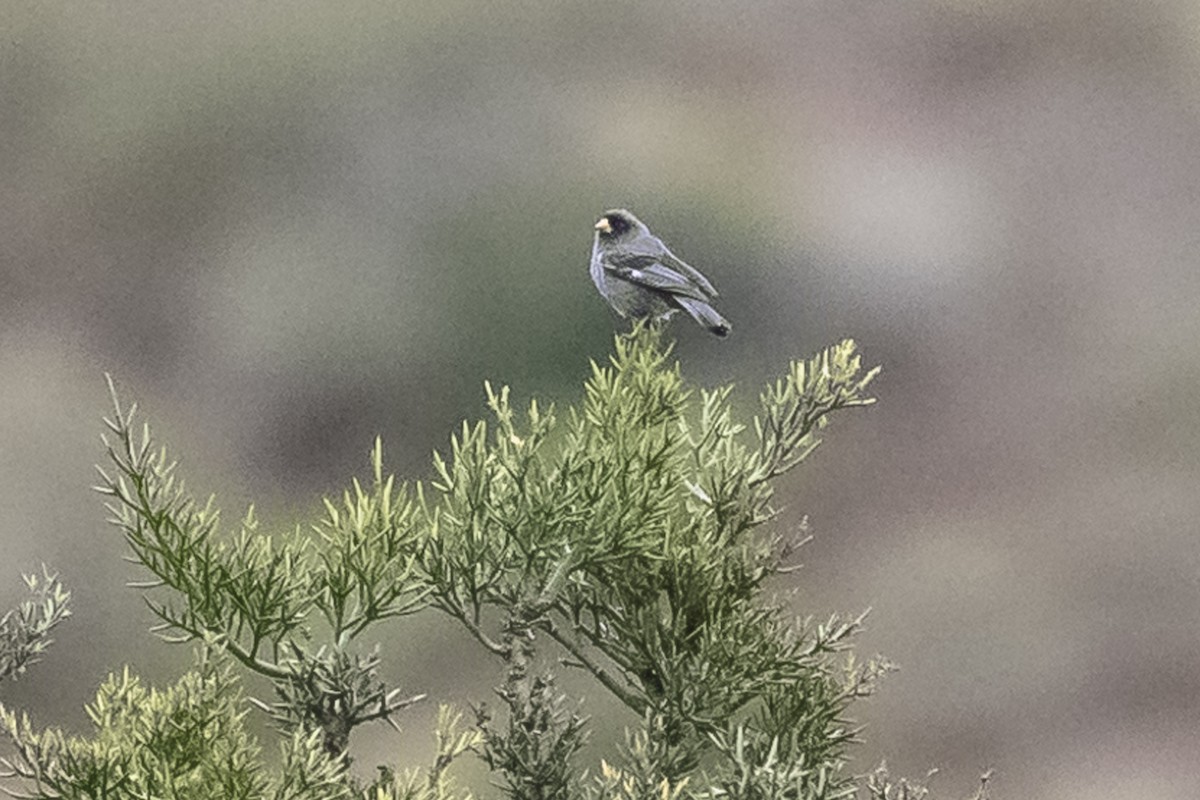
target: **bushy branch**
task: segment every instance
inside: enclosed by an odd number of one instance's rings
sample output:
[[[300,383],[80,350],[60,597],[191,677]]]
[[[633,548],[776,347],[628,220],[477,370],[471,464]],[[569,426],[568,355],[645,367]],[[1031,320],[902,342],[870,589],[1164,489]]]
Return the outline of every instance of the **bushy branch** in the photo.
[[[387,771],[371,784],[361,785],[347,773],[345,760],[327,749],[322,729],[296,729],[283,739],[276,767],[265,764],[259,743],[244,727],[245,709],[240,684],[224,657],[204,648],[196,667],[168,689],[149,688],[127,669],[108,678],[86,710],[93,726],[90,736],[73,736],[55,728],[37,730],[28,717],[0,705],[0,728],[16,747],[15,754],[0,761],[0,778],[19,782],[22,788],[6,788],[10,796],[46,800],[163,800],[225,800],[469,800],[469,795],[456,790],[446,770],[456,758],[480,744],[480,733],[459,729],[461,715],[444,708],[439,712],[437,753],[433,764],[425,771],[412,770],[399,778]]]
[[[0,617],[0,680],[21,675],[33,663],[37,662],[53,641],[49,635],[53,628],[70,616],[70,592],[64,589],[58,576],[44,569],[42,575],[27,574],[22,577],[31,596]]]
[[[311,577],[312,591],[317,595],[316,606],[338,639],[355,637],[377,622],[414,613],[425,607],[429,589],[417,571],[420,533],[416,516],[419,509],[406,486],[396,487],[394,476],[383,476],[382,442],[377,438],[370,456],[374,480],[370,491],[365,490],[356,478],[343,496],[340,506],[329,500],[324,501],[326,515],[314,528],[320,539],[314,553],[319,563]]]
[[[378,677],[380,658],[378,648],[366,655],[355,655],[339,649],[322,647],[311,653],[294,646],[293,656],[282,663],[289,677],[273,682],[277,700],[271,705],[251,697],[251,702],[268,713],[284,729],[290,731],[323,730],[325,748],[331,755],[340,756],[348,751],[350,734],[358,725],[375,720],[384,720],[398,729],[393,719],[395,713],[424,699],[425,693],[404,697],[400,688],[388,689]]]
[[[230,653],[252,670],[276,679],[287,675],[276,662],[281,646],[294,637],[307,637],[306,619],[314,603],[301,567],[308,554],[299,540],[279,545],[269,536],[259,535],[252,507],[235,535],[229,539],[219,537],[219,512],[211,495],[202,506],[187,492],[164,448],[155,449],[148,425],[142,424],[139,437],[134,428],[136,405],[124,411],[109,380],[115,414],[104,421],[111,433],[103,438],[114,473],[97,466],[102,482],[95,489],[113,499],[106,504],[111,522],[123,532],[132,552],[131,560],[150,571],[154,579],[132,585],[144,589],[167,587],[174,595],[159,601],[146,596],[146,602],[162,622],[159,632],[171,641],[191,641],[210,636],[220,636]]]
[[[865,392],[879,369],[863,370],[853,342],[847,340],[796,363],[760,395],[756,413],[744,420],[732,387],[703,390],[689,387],[659,327],[641,326],[618,339],[608,362],[592,364],[582,400],[561,414],[536,402],[517,412],[506,387],[485,386],[491,419],[466,424],[434,460],[432,480],[407,486],[384,474],[380,442],[372,449],[370,485],[354,481],[311,527],[273,536],[260,530],[252,508],[232,531],[222,530],[214,500],[198,503],[186,490],[166,452],[115,398],[105,441],[110,465],[99,472],[111,517],[150,579],[139,584],[166,640],[198,642],[271,681],[273,701],[252,701],[284,730],[282,772],[262,768],[257,744],[242,728],[243,705],[228,663],[210,658],[169,691],[154,693],[127,673],[104,688],[93,707],[97,735],[85,740],[35,728],[6,709],[3,723],[18,749],[9,773],[32,782],[36,797],[69,796],[83,785],[97,797],[361,798],[365,800],[442,800],[456,795],[445,770],[461,753],[476,752],[497,774],[506,795],[521,800],[691,799],[830,800],[852,796],[856,786],[843,763],[859,731],[847,711],[891,667],[885,660],[858,662],[848,648],[863,619],[799,620],[767,591],[772,577],[786,571],[805,536],[805,522],[779,529],[772,500],[775,480],[806,461],[834,413],[874,402]],[[349,739],[356,726],[392,716],[424,696],[390,688],[379,678],[381,654],[364,639],[380,623],[432,608],[461,625],[500,669],[499,712],[480,704],[474,730],[461,732],[458,717],[445,711],[439,716],[438,753],[433,768],[397,773],[388,766],[368,785],[349,777]],[[642,721],[619,753],[590,778],[577,766],[588,720],[556,685],[557,666],[584,670]],[[896,790],[876,781],[887,800]]]
[[[609,365],[593,364],[582,405],[568,411],[564,428],[553,410],[531,404],[523,419],[511,408],[508,387],[487,390],[494,422],[465,425],[446,456],[435,458],[438,479],[418,492],[430,528],[423,560],[435,606],[455,617],[490,651],[512,662],[517,652],[484,626],[484,608],[501,608],[505,619],[525,619],[529,634],[544,634],[565,649],[565,663],[588,670],[616,699],[655,724],[646,729],[651,748],[661,746],[661,778],[673,785],[692,772],[735,717],[744,716],[745,734],[769,741],[786,728],[790,738],[784,756],[806,759],[813,769],[835,762],[855,731],[841,716],[856,693],[841,687],[837,658],[860,623],[835,620],[824,626],[796,626],[786,609],[763,599],[764,581],[783,570],[797,542],[761,527],[774,516],[771,481],[804,461],[817,445],[816,435],[835,411],[872,403],[863,392],[878,370],[863,372],[853,342],[844,342],[790,368],[788,375],[764,392],[752,440],[745,441],[746,426],[736,422],[729,387],[698,394],[686,385],[657,328],[647,327],[619,339]]]
[[[197,668],[165,691],[148,688],[127,669],[106,679],[87,711],[95,732],[92,737],[73,736],[56,729],[36,730],[27,716],[0,706],[0,724],[17,749],[15,755],[0,762],[1,777],[24,779],[27,788],[14,796],[47,798],[161,798],[265,797],[269,785],[258,763],[258,744],[244,731],[240,694],[235,676],[219,659],[203,658]]]
[[[148,426],[134,427],[136,406],[123,410],[110,381],[114,415],[104,421],[109,431],[104,440],[112,468],[98,468],[102,481],[96,490],[108,496],[111,521],[123,532],[132,552],[131,560],[150,571],[154,579],[132,584],[147,591],[146,602],[162,623],[155,629],[170,642],[203,641],[219,645],[245,667],[272,680],[278,703],[258,703],[290,732],[320,728],[328,752],[344,757],[353,728],[376,719],[392,722],[392,714],[425,696],[402,697],[399,689],[389,689],[378,678],[379,652],[355,653],[347,648],[372,625],[423,609],[428,590],[417,571],[416,506],[405,490],[382,475],[382,449],[378,440],[371,454],[375,482],[368,491],[355,480],[339,504],[325,500],[326,516],[313,526],[312,537],[297,531],[278,538],[261,533],[252,507],[234,534],[223,537],[213,497],[200,506],[186,490],[164,448],[155,448]],[[331,636],[326,644],[314,644],[313,617],[323,620]]]
[[[497,725],[485,704],[476,709],[477,722],[482,738],[481,753],[489,768],[502,774],[505,793],[514,800],[569,800],[576,795],[576,776],[571,762],[586,740],[586,719],[567,708],[569,698],[557,690],[553,673],[532,674],[535,655],[534,635],[519,615],[511,621],[504,632],[508,669],[504,684],[495,691],[507,708],[506,724]]]

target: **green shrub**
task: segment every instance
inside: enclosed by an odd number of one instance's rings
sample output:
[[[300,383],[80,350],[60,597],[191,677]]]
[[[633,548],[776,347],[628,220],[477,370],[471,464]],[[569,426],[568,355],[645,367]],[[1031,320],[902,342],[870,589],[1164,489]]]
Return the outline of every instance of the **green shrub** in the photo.
[[[251,510],[232,531],[224,530],[213,499],[195,501],[165,451],[115,398],[107,433],[108,459],[98,488],[147,580],[139,584],[166,640],[195,643],[198,665],[167,690],[149,689],[127,669],[105,682],[88,711],[95,730],[85,737],[35,729],[26,717],[2,708],[3,727],[16,750],[6,763],[8,780],[36,798],[449,798],[466,794],[452,784],[446,769],[466,751],[479,755],[511,798],[835,798],[853,796],[861,782],[845,766],[858,729],[847,715],[852,701],[871,693],[887,662],[856,660],[848,648],[860,619],[798,620],[768,593],[768,581],[788,569],[800,540],[775,526],[774,482],[812,454],[832,413],[873,402],[864,391],[879,369],[863,370],[850,340],[797,363],[763,393],[753,422],[740,423],[731,405],[732,386],[705,391],[686,384],[658,327],[640,327],[618,338],[609,363],[593,364],[582,401],[561,413],[533,402],[522,413],[511,407],[508,388],[486,387],[491,420],[462,425],[428,481],[403,484],[384,472],[379,442],[371,453],[374,481],[351,486],[310,529],[265,535]],[[374,781],[354,780],[348,767],[351,732],[368,721],[389,721],[425,696],[389,686],[380,678],[379,623],[418,612],[439,613],[462,628],[497,662],[499,709],[480,703],[469,727],[449,708],[439,714],[437,756],[428,769],[401,772],[385,764]],[[556,687],[561,669],[583,670],[641,721],[622,747],[591,766],[578,763],[589,725],[579,706]],[[243,722],[251,707],[269,714],[281,732],[282,761],[269,768]],[[920,790],[877,771],[864,784],[879,799]],[[269,679],[275,695],[267,701],[243,696],[241,670]]]

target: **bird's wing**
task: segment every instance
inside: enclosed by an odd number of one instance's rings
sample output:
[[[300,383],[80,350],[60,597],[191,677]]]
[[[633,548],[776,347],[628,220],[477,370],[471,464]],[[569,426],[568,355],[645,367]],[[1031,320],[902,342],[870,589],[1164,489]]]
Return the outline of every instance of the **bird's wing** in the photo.
[[[646,235],[626,244],[621,249],[622,254],[632,258],[649,258],[689,280],[704,293],[706,299],[715,298],[718,293],[704,275],[676,256],[657,237]]]
[[[626,280],[657,290],[707,301],[709,296],[702,287],[689,277],[662,263],[659,257],[641,253],[613,253],[605,262],[605,268],[614,274]]]
[[[669,251],[663,246],[664,253],[661,258],[661,262],[672,269],[687,276],[704,291],[709,298],[716,298],[718,293],[705,276]]]

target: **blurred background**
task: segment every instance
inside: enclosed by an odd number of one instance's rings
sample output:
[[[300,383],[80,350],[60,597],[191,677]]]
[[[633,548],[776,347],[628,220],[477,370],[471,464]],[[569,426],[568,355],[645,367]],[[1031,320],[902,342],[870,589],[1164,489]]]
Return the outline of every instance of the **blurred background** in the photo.
[[[482,380],[512,383],[517,397],[575,401],[590,358],[605,358],[616,323],[586,276],[593,222],[604,208],[627,205],[718,286],[735,334],[721,342],[683,321],[674,325],[685,374],[705,386],[737,381],[745,404],[792,359],[852,335],[870,363],[883,363],[875,409],[840,416],[815,458],[786,481],[787,522],[809,516],[816,540],[804,550],[797,609],[810,614],[874,609],[859,650],[886,654],[903,666],[857,713],[868,727],[854,767],[866,771],[886,756],[894,772],[918,776],[937,766],[936,790],[964,797],[989,765],[1000,798],[1193,798],[1200,731],[1199,428],[1194,394],[1200,374],[1200,11],[1193,1],[663,3],[289,2],[122,3],[10,3],[0,17],[0,595],[4,608],[21,597],[20,573],[48,563],[75,592],[75,613],[44,662],[0,695],[44,722],[84,729],[82,707],[107,672],[126,662],[160,682],[172,679],[189,655],[154,642],[119,540],[90,489],[110,371],[126,399],[137,399],[199,494],[215,491],[231,522],[255,501],[265,528],[284,529],[319,514],[319,499],[365,473],[372,437],[382,435],[390,469],[420,479],[458,421],[484,414]],[[439,700],[478,701],[500,679],[498,668],[434,619],[398,623],[385,647],[391,676]],[[402,718],[405,734],[374,728],[354,740],[359,763],[411,762],[425,752],[433,703]]]

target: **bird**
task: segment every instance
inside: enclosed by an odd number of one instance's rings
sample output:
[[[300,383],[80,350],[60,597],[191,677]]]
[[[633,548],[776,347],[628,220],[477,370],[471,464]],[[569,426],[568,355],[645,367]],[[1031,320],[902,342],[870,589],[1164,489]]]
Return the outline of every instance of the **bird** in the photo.
[[[595,233],[590,265],[590,275],[598,291],[620,317],[665,319],[682,310],[700,325],[717,336],[724,337],[731,331],[731,324],[710,304],[719,294],[704,275],[677,257],[630,211],[619,208],[605,211],[594,226]]]

